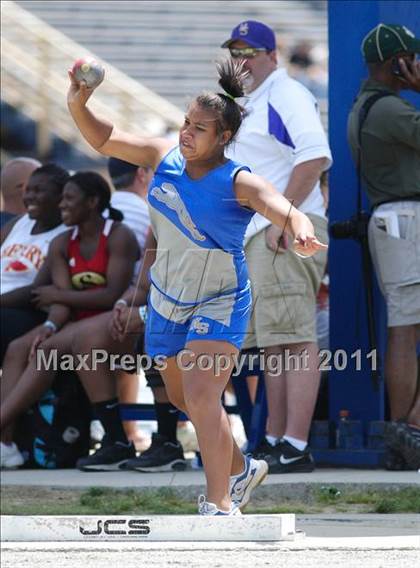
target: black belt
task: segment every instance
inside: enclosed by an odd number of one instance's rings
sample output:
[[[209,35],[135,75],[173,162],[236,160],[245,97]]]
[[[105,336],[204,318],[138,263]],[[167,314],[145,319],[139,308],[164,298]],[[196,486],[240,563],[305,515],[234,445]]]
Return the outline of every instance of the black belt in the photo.
[[[414,196],[408,196],[403,198],[401,197],[396,198],[383,201],[382,201],[374,206],[374,210],[375,209],[381,205],[389,203],[392,203],[404,201],[419,201],[420,203],[420,195],[416,195]]]

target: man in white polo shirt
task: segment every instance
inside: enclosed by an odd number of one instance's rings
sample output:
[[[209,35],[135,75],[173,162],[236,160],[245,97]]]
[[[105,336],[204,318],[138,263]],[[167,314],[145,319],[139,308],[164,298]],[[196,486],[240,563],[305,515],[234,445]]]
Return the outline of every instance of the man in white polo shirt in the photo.
[[[299,258],[289,247],[290,243],[277,227],[269,225],[269,221],[257,214],[248,228],[245,247],[252,286],[254,303],[250,334],[244,348],[255,347],[264,348],[266,360],[265,380],[268,404],[268,427],[266,436],[255,453],[265,456],[273,473],[307,472],[314,470],[314,462],[307,445],[310,426],[319,388],[320,379],[316,333],[316,295],[326,266],[326,253],[321,253],[309,259]],[[298,208],[309,216],[321,241],[327,243],[327,223],[319,181],[321,174],[331,165],[331,153],[319,117],[316,100],[304,86],[289,77],[285,69],[277,66],[276,40],[273,30],[264,24],[253,20],[241,23],[232,30],[231,36],[221,47],[229,49],[231,58],[244,60],[244,69],[249,72],[247,96],[241,101],[248,114],[241,127],[237,139],[230,148],[229,157],[250,166],[253,172],[267,179]],[[300,355],[298,369],[291,365],[289,370],[283,370],[272,361],[279,361],[284,367],[291,355]]]
[[[149,214],[147,202],[147,195],[148,187],[153,176],[153,171],[148,167],[140,167],[112,157],[108,161],[108,171],[114,187],[116,191],[112,193],[111,202],[112,207],[120,210],[124,216],[123,222],[133,230],[135,234],[143,254],[147,234],[150,224]]]

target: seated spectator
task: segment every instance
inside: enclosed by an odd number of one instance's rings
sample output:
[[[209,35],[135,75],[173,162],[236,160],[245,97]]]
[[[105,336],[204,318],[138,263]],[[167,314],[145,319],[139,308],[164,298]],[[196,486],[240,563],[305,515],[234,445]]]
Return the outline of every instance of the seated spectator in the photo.
[[[53,285],[37,287],[34,292],[34,300],[37,307],[48,306],[48,319],[42,324],[10,344],[5,356],[1,383],[2,399],[0,416],[1,432],[1,467],[15,467],[22,464],[23,458],[13,441],[13,424],[20,414],[36,401],[51,384],[56,373],[57,365],[47,366],[48,357],[57,355],[57,361],[64,354],[73,353],[76,357],[83,349],[78,340],[80,332],[94,317],[111,308],[131,282],[135,263],[139,255],[137,242],[131,230],[121,223],[115,221],[122,219],[122,214],[110,206],[111,191],[108,184],[100,175],[92,172],[82,172],[72,176],[65,185],[60,206],[63,222],[74,228],[58,236],[52,241],[46,261],[51,271]],[[118,431],[113,427],[111,440],[119,443],[126,458],[135,456],[134,448],[128,441],[122,427]],[[112,409],[95,407],[96,414],[103,423],[107,421],[110,410],[112,423],[114,420]],[[103,210],[109,209],[109,219],[103,219]],[[38,357],[39,352],[44,355],[43,364]]]
[[[135,234],[141,250],[144,250],[146,236],[150,223],[147,201],[147,190],[153,176],[152,168],[138,166],[112,157],[108,161],[108,172],[115,190],[111,198],[111,205],[122,212],[124,216],[124,222]],[[137,373],[127,373],[122,370],[117,372],[118,377],[117,386],[118,398],[121,403],[136,403],[138,398],[139,380]],[[146,436],[139,430],[135,421],[124,421],[123,425],[129,440],[133,441],[137,450],[144,451],[150,444],[150,438]],[[137,281],[139,262],[133,279]],[[89,341],[93,340],[90,336]]]
[[[0,216],[0,229],[13,218],[26,212],[25,206],[23,198],[28,180],[33,172],[42,165],[38,160],[24,157],[19,157],[11,160],[5,163],[2,169],[0,179],[0,189],[2,202]]]
[[[27,213],[8,222],[4,227],[2,236],[0,269],[2,282],[1,305],[1,364],[9,343],[45,320],[46,315],[45,311],[35,310],[30,303],[30,291],[34,281],[39,284],[49,282],[49,271],[44,263],[50,242],[59,234],[66,230],[66,226],[62,224],[59,206],[64,185],[70,177],[67,171],[54,164],[49,164],[34,170],[29,179],[23,199]]]
[[[127,460],[127,451],[117,440],[122,431],[122,424],[117,403],[118,382],[115,373],[110,367],[109,362],[105,361],[94,368],[77,370],[79,377],[104,427],[105,435],[102,441],[102,447],[93,454],[79,460],[77,464],[78,468],[85,471],[106,471],[117,470],[121,467],[145,472],[168,471],[185,469],[186,465],[181,444],[177,440],[176,434],[179,411],[170,403],[164,386],[158,371],[153,368],[145,370],[146,378],[154,393],[158,432],[152,435],[152,445],[138,457]],[[137,337],[141,327],[138,317],[138,309],[132,306],[140,306],[146,303],[149,287],[148,274],[155,257],[155,248],[154,239],[150,231],[146,243],[141,272],[135,287],[131,286],[115,304],[113,311],[91,319],[84,328],[79,330],[77,341],[80,355],[88,357],[95,349],[114,354],[127,354],[132,355],[136,352],[135,345],[137,339],[137,352],[143,355],[143,336]],[[134,365],[133,372],[139,371]]]

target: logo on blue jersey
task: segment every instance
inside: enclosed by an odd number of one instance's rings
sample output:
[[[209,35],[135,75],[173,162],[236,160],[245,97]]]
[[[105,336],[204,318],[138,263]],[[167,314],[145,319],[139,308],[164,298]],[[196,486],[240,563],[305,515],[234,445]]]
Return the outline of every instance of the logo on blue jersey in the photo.
[[[152,188],[151,193],[157,200],[164,204],[169,208],[175,211],[181,224],[186,228],[195,240],[203,241],[207,238],[199,232],[190,215],[177,190],[173,184],[165,182],[160,188],[156,186]]]
[[[209,330],[209,323],[205,322],[203,322],[201,317],[196,317],[191,321],[190,330],[191,331],[195,331],[197,334],[204,335],[208,334]]]

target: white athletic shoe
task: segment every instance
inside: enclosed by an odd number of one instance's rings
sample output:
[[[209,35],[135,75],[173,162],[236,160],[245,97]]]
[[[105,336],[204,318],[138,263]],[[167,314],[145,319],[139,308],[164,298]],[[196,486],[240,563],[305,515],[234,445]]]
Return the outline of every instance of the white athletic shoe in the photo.
[[[22,455],[18,449],[15,443],[8,445],[0,441],[0,469],[13,469],[18,467],[24,464],[24,459]]]
[[[198,499],[198,511],[200,515],[215,516],[215,515],[220,516],[232,516],[241,515],[241,511],[239,509],[236,505],[232,503],[231,510],[227,512],[218,509],[215,504],[207,502],[205,495],[200,495]]]
[[[249,456],[245,456],[245,468],[243,472],[235,476],[231,476],[231,484],[230,491],[232,502],[241,510],[243,510],[249,502],[252,490],[262,483],[268,472],[268,465],[266,461],[262,460],[257,460]]]

